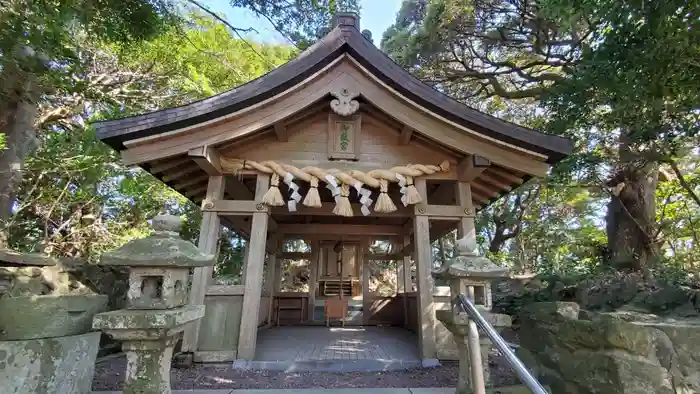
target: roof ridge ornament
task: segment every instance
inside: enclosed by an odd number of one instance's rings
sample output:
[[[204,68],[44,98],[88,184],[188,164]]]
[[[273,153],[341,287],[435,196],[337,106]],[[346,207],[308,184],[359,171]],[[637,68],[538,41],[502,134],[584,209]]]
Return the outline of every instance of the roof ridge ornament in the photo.
[[[355,27],[359,32],[360,28],[360,17],[358,13],[350,11],[338,11],[333,15],[331,23],[333,28],[340,26],[350,26]]]
[[[330,94],[336,98],[332,100],[330,104],[331,109],[337,114],[341,116],[348,116],[354,114],[359,108],[359,103],[356,99],[360,94],[356,92],[352,92],[346,88],[342,88],[340,91],[331,91]]]

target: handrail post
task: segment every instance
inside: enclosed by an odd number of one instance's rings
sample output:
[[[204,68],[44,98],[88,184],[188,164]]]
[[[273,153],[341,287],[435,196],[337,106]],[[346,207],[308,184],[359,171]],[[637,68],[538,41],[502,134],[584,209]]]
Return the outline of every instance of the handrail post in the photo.
[[[463,309],[467,314],[469,318],[469,330],[470,354],[471,350],[472,324],[482,330],[496,347],[505,357],[508,363],[524,384],[535,394],[549,394],[537,380],[527,369],[523,363],[521,362],[498,332],[484,319],[468,297],[463,294],[459,294],[457,298]],[[473,291],[467,291],[471,293],[473,300]],[[472,363],[472,372],[475,366]],[[478,342],[478,330],[476,336]]]
[[[481,353],[481,348],[478,330],[476,322],[469,316],[468,327],[468,349],[470,360],[471,383],[474,394],[485,394],[486,390],[485,387],[484,374]],[[474,286],[467,286],[468,297],[473,300],[474,298]]]

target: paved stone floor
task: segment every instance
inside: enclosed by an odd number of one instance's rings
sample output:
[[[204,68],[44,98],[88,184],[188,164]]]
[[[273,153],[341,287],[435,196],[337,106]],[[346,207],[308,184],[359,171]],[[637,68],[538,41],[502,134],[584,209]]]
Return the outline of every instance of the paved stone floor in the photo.
[[[455,388],[367,388],[363,389],[351,388],[343,388],[341,389],[287,389],[283,390],[273,389],[264,389],[205,390],[174,390],[172,394],[455,394]],[[485,390],[487,394],[527,394],[531,392],[523,386],[512,386],[503,388],[489,389]],[[121,392],[93,392],[93,394],[121,394]]]
[[[389,327],[276,327],[262,330],[258,333],[256,355],[256,361],[268,361],[291,360],[297,361],[316,360],[396,360],[415,361],[419,360],[418,339],[412,332],[401,328]]]
[[[364,389],[344,388],[342,389],[287,389],[283,390],[275,389],[249,389],[233,390],[174,390],[172,394],[455,394],[455,388],[368,388]],[[92,392],[95,394],[121,394],[121,392],[106,392]]]

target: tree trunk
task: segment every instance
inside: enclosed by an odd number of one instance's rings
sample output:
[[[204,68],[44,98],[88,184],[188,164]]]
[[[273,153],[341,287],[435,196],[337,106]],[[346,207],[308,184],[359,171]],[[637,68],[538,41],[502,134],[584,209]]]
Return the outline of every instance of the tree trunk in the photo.
[[[608,210],[606,218],[606,228],[609,252],[608,263],[613,267],[620,270],[628,269],[643,272],[646,277],[650,277],[650,269],[658,257],[658,246],[653,238],[655,233],[656,219],[655,193],[658,181],[658,165],[654,163],[647,163],[638,155],[630,150],[628,138],[622,136],[620,142],[620,162],[615,175],[607,185],[615,190],[608,205]]]
[[[11,223],[12,212],[17,198],[17,194],[23,175],[23,167],[26,157],[37,147],[37,141],[34,123],[38,108],[35,100],[31,99],[33,93],[28,82],[14,90],[13,94],[0,109],[0,123],[4,126],[6,149],[0,152],[0,248],[9,248],[9,227]]]

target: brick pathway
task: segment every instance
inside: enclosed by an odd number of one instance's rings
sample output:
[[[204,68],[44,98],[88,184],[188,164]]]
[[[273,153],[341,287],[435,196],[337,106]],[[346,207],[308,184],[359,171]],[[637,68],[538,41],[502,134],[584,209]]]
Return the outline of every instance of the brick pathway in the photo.
[[[256,352],[256,361],[277,361],[286,360],[290,361],[325,360],[395,360],[414,361],[419,360],[418,345],[418,338],[408,330],[392,327],[330,327],[275,327],[258,332]]]

